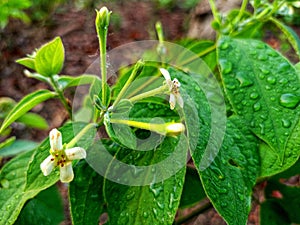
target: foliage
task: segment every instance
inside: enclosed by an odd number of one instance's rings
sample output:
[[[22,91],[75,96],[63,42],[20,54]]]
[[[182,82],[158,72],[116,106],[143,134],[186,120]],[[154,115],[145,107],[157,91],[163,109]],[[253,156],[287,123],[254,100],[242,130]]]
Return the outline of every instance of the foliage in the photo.
[[[251,208],[253,187],[258,183],[265,183],[265,200],[261,203],[261,224],[286,224],[299,223],[299,187],[288,186],[282,181],[299,173],[300,142],[299,137],[299,106],[300,102],[299,65],[295,65],[279,52],[258,39],[264,25],[268,23],[280,29],[299,57],[300,53],[299,39],[292,29],[275,18],[285,1],[253,1],[254,13],[246,12],[247,1],[243,2],[240,10],[233,10],[225,16],[219,14],[213,0],[210,1],[214,19],[213,26],[218,32],[217,41],[182,40],[175,44],[164,41],[162,27],[157,23],[158,41],[147,43],[145,51],[141,51],[141,45],[132,57],[133,61],[120,69],[117,82],[111,86],[107,83],[110,70],[115,56],[120,57],[120,51],[106,53],[107,32],[111,13],[105,6],[97,12],[95,27],[99,38],[101,79],[95,74],[83,74],[76,77],[59,74],[63,67],[65,55],[63,44],[59,36],[42,46],[32,54],[16,61],[29,69],[25,71],[25,75],[47,83],[52,90],[38,90],[27,95],[17,103],[7,99],[0,105],[4,110],[0,132],[6,135],[14,122],[35,120],[42,125],[41,118],[31,114],[30,110],[38,104],[49,99],[57,98],[68,113],[68,122],[38,146],[28,143],[21,147],[13,136],[0,144],[2,156],[18,155],[3,166],[0,176],[0,201],[1,205],[0,224],[25,224],[29,221],[36,225],[43,220],[47,224],[59,224],[62,219],[62,209],[59,204],[52,209],[54,200],[61,201],[53,185],[59,181],[58,164],[61,172],[65,162],[72,162],[75,176],[69,185],[69,204],[73,224],[98,224],[100,215],[108,215],[107,224],[119,225],[136,224],[180,224],[192,217],[194,212],[183,218],[175,218],[178,208],[190,207],[201,201],[209,199],[211,204],[229,225],[246,225]],[[71,105],[64,92],[68,87],[76,87],[80,96],[81,107]],[[66,151],[81,149],[81,158],[74,157],[64,161]],[[135,45],[127,45],[128,49],[137,50]],[[56,158],[60,159],[57,165],[50,164]],[[30,213],[31,210],[37,211],[34,219]],[[55,172],[45,174],[45,168]],[[48,210],[50,214],[44,215],[44,210]]]

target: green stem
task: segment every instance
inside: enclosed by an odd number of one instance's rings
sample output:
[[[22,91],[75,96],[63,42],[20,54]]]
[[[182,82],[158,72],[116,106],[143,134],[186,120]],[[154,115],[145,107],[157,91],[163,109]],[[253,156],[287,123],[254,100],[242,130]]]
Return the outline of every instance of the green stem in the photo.
[[[82,138],[84,134],[86,134],[88,130],[90,130],[92,128],[96,128],[98,125],[95,123],[91,123],[86,126],[78,133],[77,134],[66,146],[67,149],[70,148],[74,147],[78,141]]]
[[[202,213],[203,213],[209,209],[212,208],[212,204],[208,201],[206,202],[200,207],[195,210],[194,210],[190,213],[184,216],[178,218],[173,224],[174,225],[180,225],[188,221],[194,217]]]
[[[248,0],[243,0],[241,7],[241,8],[238,15],[235,20],[238,24],[239,23],[246,9],[248,2]]]
[[[216,5],[214,0],[209,0],[209,2],[213,16],[215,20],[216,21],[220,24],[221,21],[220,20],[219,13],[218,13]]]
[[[144,66],[144,62],[141,60],[139,60],[135,66],[130,76],[127,80],[125,84],[118,95],[114,102],[112,106],[112,108],[117,105],[123,96],[125,92],[128,88],[129,86],[132,82],[141,72]]]
[[[64,97],[63,92],[59,86],[58,82],[51,76],[50,79],[50,83],[52,87],[58,95],[58,96],[66,110],[67,110],[68,113],[70,118],[72,119],[72,112],[71,108],[67,102],[66,98]]]
[[[107,33],[108,29],[107,28],[105,29],[101,29],[101,33],[99,37],[100,55],[101,72],[102,78],[102,101],[103,105],[106,105],[106,89],[107,75],[106,58],[106,49],[107,37]]]
[[[141,94],[135,96],[128,99],[129,101],[134,102],[144,99],[148,97],[150,97],[160,94],[166,93],[169,89],[168,85],[165,85],[161,86],[152,90],[145,92]]]

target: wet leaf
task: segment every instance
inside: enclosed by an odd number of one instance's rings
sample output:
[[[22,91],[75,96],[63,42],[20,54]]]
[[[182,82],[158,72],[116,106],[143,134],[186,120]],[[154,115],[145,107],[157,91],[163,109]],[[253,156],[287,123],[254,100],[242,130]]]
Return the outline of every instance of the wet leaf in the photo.
[[[287,149],[287,144],[289,137],[292,133],[299,117],[298,105],[300,102],[300,82],[296,71],[289,61],[273,49],[264,43],[256,40],[233,39],[225,36],[220,38],[218,46],[218,55],[222,77],[226,93],[235,112],[242,117],[256,135],[269,145],[271,149],[267,154],[273,158],[277,158],[275,167],[283,166],[287,156],[286,150],[290,152],[294,155],[299,151],[295,149]],[[264,156],[263,160],[269,158]]]

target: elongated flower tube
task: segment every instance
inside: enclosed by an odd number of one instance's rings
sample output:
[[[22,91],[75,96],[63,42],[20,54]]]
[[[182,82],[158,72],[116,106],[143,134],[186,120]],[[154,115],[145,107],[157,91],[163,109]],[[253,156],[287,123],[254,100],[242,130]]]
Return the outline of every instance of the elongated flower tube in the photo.
[[[65,145],[62,144],[62,134],[56,129],[52,129],[49,135],[50,145],[51,146],[50,150],[50,154],[40,165],[40,167],[44,175],[44,176],[48,176],[52,171],[55,167],[59,167],[60,171],[60,178],[61,182],[66,183],[68,183],[72,181],[74,177],[74,175],[72,167],[72,160],[81,159],[86,158],[86,152],[83,148],[79,147],[69,148],[71,149],[65,149]]]
[[[166,81],[166,83],[169,87],[170,95],[169,102],[171,111],[172,110],[176,107],[176,101],[180,107],[183,108],[184,102],[180,94],[180,83],[175,77],[172,81],[170,75],[168,71],[169,70],[163,69],[165,68],[160,68],[160,70]]]

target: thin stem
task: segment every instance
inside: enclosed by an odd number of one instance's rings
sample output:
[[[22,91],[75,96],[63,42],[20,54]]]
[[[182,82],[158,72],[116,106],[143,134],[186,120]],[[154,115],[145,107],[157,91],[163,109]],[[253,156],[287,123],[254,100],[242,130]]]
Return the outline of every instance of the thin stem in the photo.
[[[50,79],[50,83],[52,87],[58,95],[58,96],[66,110],[67,110],[68,113],[70,118],[72,119],[72,112],[71,108],[67,102],[66,98],[64,97],[63,92],[60,88],[58,83],[51,75]]]
[[[241,8],[238,15],[235,20],[235,21],[240,22],[241,19],[246,9],[248,2],[248,0],[243,0],[241,7]]]
[[[209,0],[209,2],[211,9],[213,15],[215,20],[219,23],[220,23],[220,19],[219,14],[217,10],[217,8],[214,0]]]
[[[203,213],[209,209],[212,208],[212,204],[208,201],[206,202],[200,207],[188,214],[177,219],[173,224],[174,225],[180,225],[188,221],[194,217],[202,213]]]
[[[90,123],[86,126],[78,133],[77,134],[66,146],[67,149],[70,148],[74,147],[79,140],[83,137],[83,135],[87,133],[87,131],[91,129],[92,128],[96,128],[97,126],[97,124],[95,123]]]
[[[135,96],[134,97],[127,99],[132,102],[138,101],[144,99],[148,97],[150,97],[160,94],[166,93],[169,89],[168,85],[164,85],[162,86],[161,86],[157,88],[143,93]]]
[[[106,105],[106,89],[107,75],[106,58],[106,52],[107,34],[107,28],[103,29],[101,29],[102,34],[101,34],[99,38],[100,54],[101,73],[102,77],[102,104],[105,105]]]
[[[125,84],[118,95],[114,102],[112,106],[113,107],[118,104],[121,99],[123,96],[125,92],[128,88],[132,82],[141,72],[144,66],[144,64],[141,60],[139,61],[138,61],[133,70],[130,76],[127,80]]]

